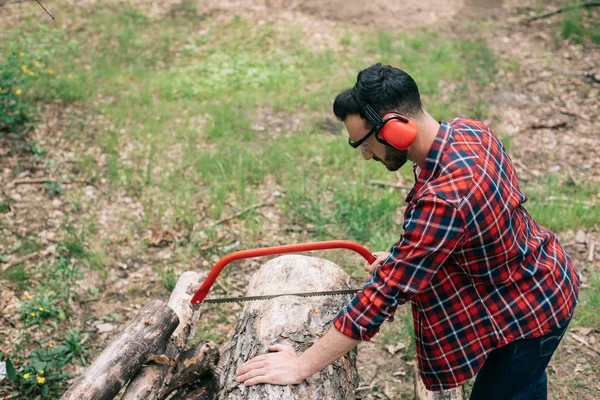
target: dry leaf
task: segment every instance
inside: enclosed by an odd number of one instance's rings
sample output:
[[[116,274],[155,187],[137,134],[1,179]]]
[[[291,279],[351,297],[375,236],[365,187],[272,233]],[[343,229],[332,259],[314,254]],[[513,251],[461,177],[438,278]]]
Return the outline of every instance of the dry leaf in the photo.
[[[578,327],[578,332],[582,335],[586,336],[587,335],[592,331],[594,330],[594,328],[584,327],[580,327],[579,329]]]

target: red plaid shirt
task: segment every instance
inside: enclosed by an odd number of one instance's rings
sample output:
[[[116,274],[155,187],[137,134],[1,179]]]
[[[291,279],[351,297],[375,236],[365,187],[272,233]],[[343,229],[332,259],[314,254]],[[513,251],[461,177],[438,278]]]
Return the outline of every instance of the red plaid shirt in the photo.
[[[457,118],[449,122],[442,122],[423,169],[415,168],[416,183],[406,199],[408,205],[405,213],[404,232],[391,250],[391,255],[376,270],[372,278],[335,319],[334,326],[346,336],[367,341],[376,334],[383,320],[391,321],[397,307],[409,300],[412,305],[417,355],[422,379],[429,390],[447,389],[461,385],[479,371],[491,351],[518,339],[538,337],[563,325],[570,317],[576,304],[580,278],[569,257],[553,233],[538,225],[522,205],[527,199],[519,187],[514,168],[506,151],[490,128],[478,121]]]

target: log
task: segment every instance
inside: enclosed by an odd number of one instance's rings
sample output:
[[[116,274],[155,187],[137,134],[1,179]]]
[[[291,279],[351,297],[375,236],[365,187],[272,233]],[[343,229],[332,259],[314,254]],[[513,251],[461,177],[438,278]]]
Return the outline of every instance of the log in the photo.
[[[275,399],[292,399],[296,400],[311,399],[355,399],[354,390],[358,384],[358,375],[356,369],[356,348],[319,373],[314,375],[298,385],[277,386],[265,384],[247,387],[236,382],[236,372],[244,362],[260,354],[267,352],[268,347],[275,344],[291,345],[300,353],[309,347],[330,328],[332,321],[340,310],[351,300],[351,296],[335,296],[309,297],[286,296],[267,300],[246,303],[241,313],[231,340],[222,351],[222,367],[219,398],[231,400],[244,399],[252,400]],[[303,291],[321,291],[350,288],[350,278],[344,271],[331,262],[316,258],[298,255],[286,255],[272,260],[264,264],[258,272],[252,276],[247,295],[259,295]]]
[[[414,376],[415,400],[464,400],[465,398],[464,392],[462,387],[455,388],[447,390],[439,391],[431,391],[427,390],[420,376],[417,364],[415,362],[414,371]]]
[[[157,353],[159,349],[164,348],[166,342],[179,323],[176,313],[163,302],[159,301],[152,301],[144,306],[137,315],[120,334],[100,355],[60,398],[64,400],[112,400],[126,383],[130,380],[149,356]]]
[[[188,386],[194,388],[198,385],[206,389],[206,382],[215,380],[215,376],[214,371],[218,362],[220,357],[219,350],[216,344],[210,341],[204,341],[189,349],[182,353],[180,360],[175,370],[172,371],[170,384],[159,395],[161,399],[165,398],[174,391],[182,389]],[[218,386],[213,394],[218,394]]]
[[[170,339],[161,350],[159,354],[164,354],[169,360],[169,364],[148,364],[140,370],[129,385],[121,400],[155,400],[163,398],[169,389],[170,377],[170,371],[177,366],[180,355],[186,345],[188,339],[196,333],[196,325],[201,313],[199,307],[192,306],[190,302],[191,298],[200,285],[206,274],[188,271],[183,273],[179,278],[175,287],[169,299],[168,305],[178,316],[180,322]]]

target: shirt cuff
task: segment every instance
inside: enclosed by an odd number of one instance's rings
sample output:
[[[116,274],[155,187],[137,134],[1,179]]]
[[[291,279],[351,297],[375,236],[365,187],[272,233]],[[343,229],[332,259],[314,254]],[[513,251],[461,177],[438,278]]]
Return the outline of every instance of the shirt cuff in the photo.
[[[346,336],[356,340],[366,341],[370,341],[372,337],[376,335],[379,330],[379,327],[372,331],[370,331],[366,328],[360,325],[355,321],[351,318],[346,308],[343,308],[338,314],[334,321],[334,327],[339,331]]]

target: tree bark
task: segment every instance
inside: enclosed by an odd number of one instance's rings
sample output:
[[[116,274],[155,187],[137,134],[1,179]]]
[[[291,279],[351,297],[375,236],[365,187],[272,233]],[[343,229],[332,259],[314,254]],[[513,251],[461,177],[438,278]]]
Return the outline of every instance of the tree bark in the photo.
[[[312,345],[317,339],[325,334],[339,310],[348,303],[352,296],[335,296],[311,297],[284,296],[268,300],[247,303],[240,316],[233,336],[222,352],[223,360],[219,398],[231,400],[244,399],[252,400],[275,399],[279,400],[330,399],[350,400],[355,398],[354,390],[358,384],[358,375],[356,369],[356,348],[319,373],[314,375],[298,385],[259,385],[247,387],[235,381],[237,369],[246,361],[260,354],[264,354],[270,345],[279,344],[291,345],[300,353]],[[341,269],[333,263],[320,259],[298,255],[286,255],[267,262],[252,278],[249,285],[248,295],[259,295],[303,291],[321,291],[349,288],[349,276]]]
[[[203,341],[181,354],[180,360],[175,370],[171,371],[171,379],[169,385],[164,387],[159,396],[162,400],[172,392],[188,386],[192,388],[198,386],[206,388],[207,384],[215,378],[214,371],[219,360],[220,355],[217,345],[210,341]],[[218,386],[214,393],[218,394]]]
[[[440,391],[431,391],[427,390],[420,376],[420,375],[416,362],[413,369],[414,375],[415,400],[464,400],[465,398],[463,388],[461,387]]]
[[[169,358],[169,364],[148,364],[140,370],[129,385],[121,400],[156,400],[163,397],[168,389],[171,380],[170,376],[171,372],[177,365],[181,353],[185,348],[188,338],[196,333],[196,325],[201,313],[200,308],[192,306],[190,302],[191,298],[200,285],[206,274],[188,271],[181,274],[167,304],[177,315],[180,321],[171,338],[159,352]]]
[[[63,400],[112,400],[139,369],[149,355],[158,353],[163,347],[177,326],[179,321],[176,313],[161,301],[152,301],[144,306],[132,322],[130,322],[120,335],[113,341],[75,382],[61,398]]]

